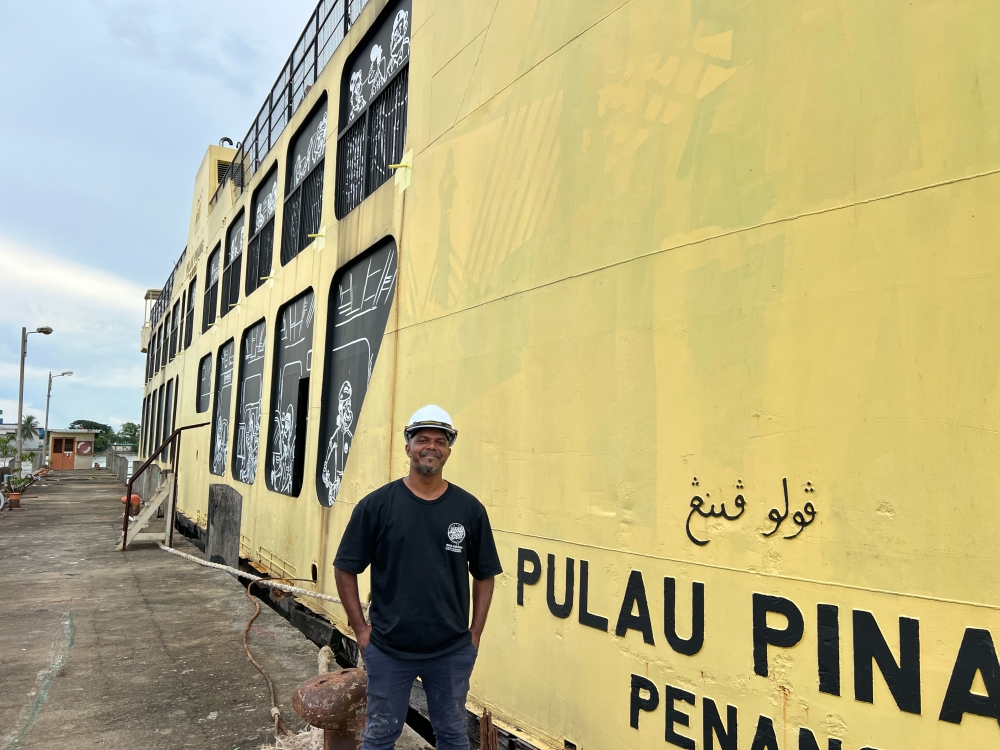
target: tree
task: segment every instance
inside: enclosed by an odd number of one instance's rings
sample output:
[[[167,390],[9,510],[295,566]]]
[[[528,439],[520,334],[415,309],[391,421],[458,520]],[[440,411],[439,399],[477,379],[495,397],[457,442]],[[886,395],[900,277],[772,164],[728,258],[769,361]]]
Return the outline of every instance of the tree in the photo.
[[[0,437],[0,460],[3,460],[5,466],[9,466],[10,460],[14,458],[16,454],[16,440],[14,435],[8,435]]]
[[[124,422],[116,435],[116,441],[122,444],[130,445],[135,449],[138,445],[140,433],[140,428],[138,424],[131,422]]]
[[[115,432],[109,425],[89,420],[75,420],[68,425],[72,429],[92,430],[96,433],[94,449],[94,453],[102,453],[106,452],[111,442],[115,437]]]
[[[19,432],[21,437],[22,441],[29,441],[35,439],[39,436],[39,424],[36,417],[32,415],[24,415]]]

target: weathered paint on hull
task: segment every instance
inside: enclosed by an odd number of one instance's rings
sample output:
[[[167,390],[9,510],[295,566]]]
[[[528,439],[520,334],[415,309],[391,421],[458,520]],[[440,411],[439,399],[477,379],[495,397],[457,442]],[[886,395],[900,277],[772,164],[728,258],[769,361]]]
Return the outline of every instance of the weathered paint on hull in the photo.
[[[799,728],[854,748],[991,748],[1000,744],[1000,720],[965,713],[960,725],[939,719],[963,639],[972,628],[1000,642],[1000,536],[998,438],[1000,175],[1000,7],[990,2],[665,3],[654,0],[560,3],[413,0],[407,148],[411,165],[339,222],[333,216],[336,140],[328,140],[323,236],[171,363],[151,385],[181,374],[178,425],[201,420],[194,410],[197,361],[264,316],[273,332],[277,307],[312,286],[317,306],[304,488],[296,499],[207,473],[208,433],[184,439],[179,509],[203,519],[210,481],[230,483],[243,495],[243,554],[281,574],[306,577],[315,563],[321,591],[334,591],[331,563],[349,513],[367,492],[406,471],[400,428],[417,405],[438,402],[454,415],[462,434],[447,474],[489,507],[504,565],[473,684],[473,696],[507,723],[555,746],[653,748],[673,746],[706,748],[705,719],[736,709],[738,742],[714,738],[717,747],[764,748],[767,716],[779,748],[808,748]],[[398,290],[335,506],[321,508],[315,484],[328,291],[336,269],[389,234],[400,245]],[[802,615],[802,637],[766,648],[767,677],[755,670],[754,595],[788,599]],[[189,247],[212,247],[252,191],[207,213],[209,157],[197,181]],[[309,95],[338,101],[343,62],[384,4],[372,1]],[[692,583],[704,583],[704,643],[692,656],[674,648],[691,635]],[[665,577],[676,581],[676,633],[665,634]],[[901,673],[895,676],[864,613],[871,613]],[[310,107],[303,106],[272,154],[281,154]],[[537,553],[540,571],[525,561],[518,603],[519,549]],[[574,595],[565,603],[567,557],[573,559]],[[587,611],[581,610],[583,560],[588,561]],[[919,632],[919,667],[914,669],[911,619]],[[840,647],[829,636],[831,611],[836,605]],[[832,694],[831,664],[840,665],[839,695]],[[880,656],[870,684],[865,674],[873,649]],[[780,631],[789,621],[772,613],[765,624]],[[971,691],[985,696],[989,686],[978,673]],[[766,635],[758,612],[757,653]],[[325,612],[346,629],[342,610]]]

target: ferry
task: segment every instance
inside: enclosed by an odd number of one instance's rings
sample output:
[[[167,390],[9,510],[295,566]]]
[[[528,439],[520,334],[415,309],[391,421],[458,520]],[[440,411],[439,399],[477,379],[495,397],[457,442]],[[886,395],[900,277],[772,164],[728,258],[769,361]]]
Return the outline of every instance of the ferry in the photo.
[[[177,525],[226,560],[335,596],[332,560],[353,508],[367,493],[407,472],[402,429],[413,410],[432,402],[450,411],[461,434],[445,476],[477,496],[489,510],[503,565],[470,694],[470,716],[489,709],[508,748],[794,750],[984,750],[1000,747],[1000,393],[1000,5],[982,0],[807,0],[797,3],[611,0],[551,3],[413,0],[322,0],[242,140],[209,146],[196,172],[186,248],[153,302],[147,325],[141,450],[176,487]],[[340,605],[301,596],[294,604],[302,622],[324,623],[348,652],[352,635]],[[187,426],[180,442],[156,454],[174,430]]]

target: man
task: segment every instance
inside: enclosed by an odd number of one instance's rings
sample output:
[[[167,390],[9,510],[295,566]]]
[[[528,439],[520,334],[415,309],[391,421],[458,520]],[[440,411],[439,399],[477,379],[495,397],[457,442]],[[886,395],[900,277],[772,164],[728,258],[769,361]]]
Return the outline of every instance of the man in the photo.
[[[431,404],[418,410],[404,430],[405,449],[410,461],[409,474],[369,494],[354,509],[334,562],[338,590],[368,670],[368,712],[362,750],[390,750],[403,730],[412,682],[421,677],[439,750],[469,750],[465,705],[470,679],[493,594],[495,576],[502,572],[487,512],[475,497],[443,478],[442,473],[458,434],[447,412]],[[357,576],[371,564],[371,624],[365,621],[359,596]],[[473,576],[471,626],[469,620],[469,573]]]

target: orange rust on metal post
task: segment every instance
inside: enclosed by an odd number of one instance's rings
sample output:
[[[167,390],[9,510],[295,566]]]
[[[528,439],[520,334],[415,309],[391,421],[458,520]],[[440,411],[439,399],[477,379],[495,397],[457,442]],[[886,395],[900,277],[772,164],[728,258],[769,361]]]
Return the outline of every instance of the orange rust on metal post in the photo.
[[[363,669],[352,668],[318,675],[300,684],[294,692],[292,703],[294,709],[312,726],[324,729],[324,750],[357,750],[361,745],[367,701],[367,676]]]

